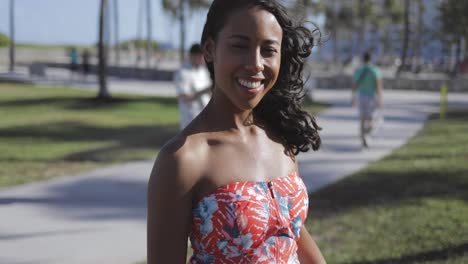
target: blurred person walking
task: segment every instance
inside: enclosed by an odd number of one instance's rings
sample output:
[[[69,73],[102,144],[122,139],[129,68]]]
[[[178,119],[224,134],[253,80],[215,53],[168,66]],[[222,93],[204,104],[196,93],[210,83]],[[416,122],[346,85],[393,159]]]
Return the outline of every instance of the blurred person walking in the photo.
[[[360,136],[362,145],[365,149],[369,147],[369,141],[368,136],[372,130],[376,128],[378,124],[377,123],[383,121],[380,111],[377,110],[383,106],[383,85],[381,73],[379,68],[371,63],[371,55],[368,51],[363,54],[363,64],[353,73],[352,96],[352,107],[358,107],[360,123]]]
[[[83,78],[85,82],[87,79],[88,74],[90,73],[90,59],[91,55],[88,49],[85,49],[82,54],[81,60],[82,62],[82,68]]]
[[[199,44],[193,44],[190,49],[190,54],[189,63],[183,65],[179,71],[175,75],[174,79],[176,86],[180,116],[180,128],[183,129],[199,114],[208,103],[210,99],[211,83],[210,75],[204,63],[204,59],[201,47]]]
[[[68,52],[69,61],[70,65],[70,80],[73,80],[73,76],[74,76],[76,71],[78,71],[79,63],[79,57],[80,57],[79,53],[75,47],[71,47]]]

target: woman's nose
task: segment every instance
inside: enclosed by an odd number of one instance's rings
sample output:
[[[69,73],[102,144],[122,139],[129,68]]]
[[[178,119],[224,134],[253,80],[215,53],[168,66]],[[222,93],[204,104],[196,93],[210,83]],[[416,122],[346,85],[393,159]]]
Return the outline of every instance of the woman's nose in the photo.
[[[251,52],[250,52],[246,59],[245,66],[246,69],[254,73],[260,72],[264,70],[264,60],[261,54],[260,50],[255,50]]]

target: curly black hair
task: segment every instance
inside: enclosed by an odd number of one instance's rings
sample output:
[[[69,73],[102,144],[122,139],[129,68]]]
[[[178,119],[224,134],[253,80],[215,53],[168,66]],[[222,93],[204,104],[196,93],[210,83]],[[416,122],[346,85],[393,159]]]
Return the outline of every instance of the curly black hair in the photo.
[[[308,151],[311,146],[314,151],[320,147],[321,141],[318,131],[321,129],[313,116],[301,109],[302,102],[305,97],[303,75],[303,69],[306,58],[310,56],[314,43],[314,32],[294,21],[288,14],[285,7],[275,0],[214,0],[209,9],[201,40],[201,46],[210,38],[216,41],[218,35],[224,26],[229,16],[232,12],[241,8],[252,7],[259,7],[269,12],[275,16],[283,31],[281,54],[281,64],[278,78],[272,89],[267,93],[253,111],[254,119],[259,121],[264,126],[269,128],[279,137],[287,152],[293,155]],[[212,62],[206,61],[211,77],[214,83],[214,70]]]

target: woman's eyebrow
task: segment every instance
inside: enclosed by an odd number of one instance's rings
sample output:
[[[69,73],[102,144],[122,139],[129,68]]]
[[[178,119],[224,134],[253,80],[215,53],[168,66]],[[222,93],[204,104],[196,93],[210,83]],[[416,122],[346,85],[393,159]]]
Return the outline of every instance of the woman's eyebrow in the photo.
[[[280,42],[274,39],[268,39],[264,41],[266,42],[264,43],[269,44],[280,45]]]
[[[238,39],[246,41],[249,41],[250,39],[250,38],[244,35],[236,34],[229,36],[229,39]],[[280,45],[280,42],[278,40],[274,39],[268,39],[264,41],[267,44],[271,44]]]
[[[246,41],[250,40],[249,37],[248,37],[244,35],[236,34],[229,36],[229,39],[235,39],[248,40]]]

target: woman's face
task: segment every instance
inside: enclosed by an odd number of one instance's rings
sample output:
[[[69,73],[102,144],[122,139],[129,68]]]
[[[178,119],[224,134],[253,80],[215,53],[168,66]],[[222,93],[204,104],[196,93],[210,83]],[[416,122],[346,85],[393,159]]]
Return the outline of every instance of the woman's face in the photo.
[[[246,110],[253,109],[273,86],[277,80],[280,68],[281,58],[281,53],[282,29],[274,15],[264,10],[256,7],[238,9],[229,16],[216,41],[209,40],[205,46],[205,55],[209,61],[213,62],[215,77],[215,92],[226,98],[237,108],[241,110]]]

